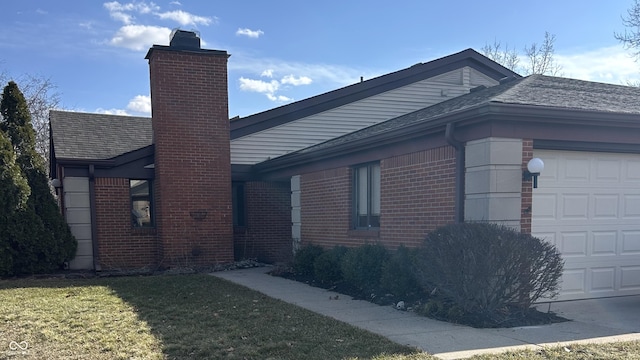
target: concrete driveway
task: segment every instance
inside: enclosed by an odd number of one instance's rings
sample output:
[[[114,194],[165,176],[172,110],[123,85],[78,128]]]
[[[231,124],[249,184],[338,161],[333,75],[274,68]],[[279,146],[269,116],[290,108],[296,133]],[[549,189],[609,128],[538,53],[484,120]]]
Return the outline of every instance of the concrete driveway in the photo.
[[[540,311],[547,311],[550,307],[550,310],[561,316],[574,321],[594,325],[602,326],[621,330],[624,332],[640,332],[640,295],[634,296],[569,301],[559,302],[537,306]]]

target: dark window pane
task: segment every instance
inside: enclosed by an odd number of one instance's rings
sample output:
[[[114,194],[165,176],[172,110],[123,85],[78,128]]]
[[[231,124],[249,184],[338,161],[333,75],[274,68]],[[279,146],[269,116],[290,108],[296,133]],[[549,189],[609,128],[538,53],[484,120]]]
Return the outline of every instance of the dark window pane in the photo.
[[[148,227],[153,226],[153,214],[151,194],[151,183],[147,180],[130,180],[131,211],[131,219],[133,227]]]

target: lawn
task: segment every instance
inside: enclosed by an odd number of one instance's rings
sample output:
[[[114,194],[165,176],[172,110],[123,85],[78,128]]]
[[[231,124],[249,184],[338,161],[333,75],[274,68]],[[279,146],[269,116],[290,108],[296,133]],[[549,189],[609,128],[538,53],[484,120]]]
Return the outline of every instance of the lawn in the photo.
[[[381,337],[328,318],[265,296],[261,294],[208,275],[176,275],[170,276],[103,278],[75,280],[53,279],[0,280],[0,359],[345,359],[416,360],[435,359],[429,355],[391,342]],[[526,351],[502,355],[498,359],[640,359],[640,342],[627,342],[552,349],[536,352]],[[496,355],[476,359],[496,359]]]

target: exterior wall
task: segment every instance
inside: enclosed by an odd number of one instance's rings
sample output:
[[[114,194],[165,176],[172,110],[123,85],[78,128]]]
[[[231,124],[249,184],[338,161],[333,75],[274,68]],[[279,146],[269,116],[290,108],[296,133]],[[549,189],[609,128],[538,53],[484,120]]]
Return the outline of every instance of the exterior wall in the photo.
[[[448,146],[439,148],[386,159],[381,164],[381,206],[382,210],[380,236],[384,244],[390,248],[394,248],[401,244],[408,246],[418,246],[428,233],[440,226],[455,222],[455,151],[453,147]]]
[[[356,246],[372,242],[377,242],[390,248],[395,248],[399,245],[416,246],[422,241],[428,232],[438,227],[455,221],[455,150],[450,145],[381,160],[381,224],[379,230],[352,230],[352,172],[350,168],[344,167],[301,175],[301,235],[303,244],[314,244],[330,247],[337,245]]]
[[[470,89],[480,85],[492,86],[497,85],[497,81],[470,67],[463,67],[440,75],[404,86],[300,119],[232,140],[231,144],[233,164],[254,164],[281,156],[387,120],[436,104],[467,93]]]
[[[533,187],[532,180],[526,181],[522,180],[521,205],[521,215],[520,228],[522,233],[531,233],[532,215],[533,193]],[[522,166],[521,171],[527,170],[527,164],[533,157],[533,140],[529,139],[523,139],[522,144]]]
[[[153,132],[155,147],[155,176],[156,224],[162,250],[162,266],[205,266],[233,261],[233,242],[232,211],[227,82],[227,52],[208,50],[181,50],[169,47],[153,47],[148,54],[150,69]]]
[[[521,216],[522,206],[521,197],[522,185],[523,141],[519,139],[495,138],[487,138],[468,142],[466,146],[465,177],[465,221],[484,221],[497,223],[513,227],[519,230],[521,225]]]
[[[63,193],[64,215],[72,233],[77,240],[78,244],[75,258],[69,264],[70,269],[94,269],[91,224],[91,214],[89,190],[89,179],[85,177],[66,177],[62,179],[63,185],[62,189]]]
[[[129,180],[120,178],[95,178],[96,213],[99,262],[103,270],[111,270],[153,268],[157,265],[157,241],[154,228],[133,228],[131,221],[131,209]]]
[[[278,262],[286,262],[291,260],[292,254],[290,187],[289,182],[245,182],[246,227],[234,229],[234,242],[235,258],[238,260],[250,258],[256,258],[260,261],[271,263]]]

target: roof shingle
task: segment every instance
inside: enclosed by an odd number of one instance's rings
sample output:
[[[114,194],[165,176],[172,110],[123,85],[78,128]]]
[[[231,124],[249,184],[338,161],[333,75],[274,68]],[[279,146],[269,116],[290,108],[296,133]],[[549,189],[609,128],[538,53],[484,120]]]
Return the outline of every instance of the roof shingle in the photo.
[[[60,111],[50,111],[50,117],[51,129],[56,158],[63,159],[75,159],[98,160],[109,159],[147,146],[152,144],[152,125],[150,117],[139,117]]]

